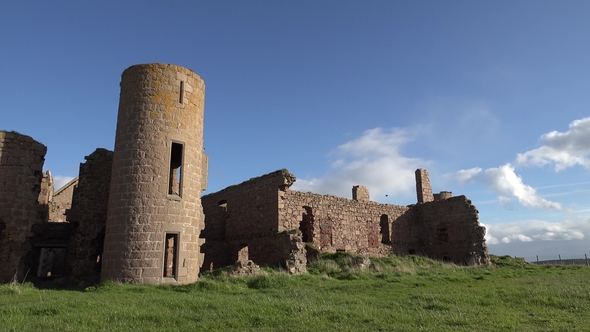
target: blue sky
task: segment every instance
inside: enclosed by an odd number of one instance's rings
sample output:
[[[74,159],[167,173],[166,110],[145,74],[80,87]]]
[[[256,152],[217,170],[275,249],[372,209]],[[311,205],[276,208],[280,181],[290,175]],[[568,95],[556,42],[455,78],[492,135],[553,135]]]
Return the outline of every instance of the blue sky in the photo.
[[[113,149],[121,71],[134,64],[153,62],[173,63],[195,70],[206,82],[205,123],[205,147],[210,159],[208,193],[284,167],[299,177],[293,189],[350,197],[352,184],[367,185],[374,201],[404,205],[416,202],[413,173],[416,168],[428,168],[435,192],[445,190],[470,197],[480,212],[480,221],[488,227],[488,245],[491,253],[545,259],[581,257],[590,253],[590,41],[590,2],[586,1],[331,1],[83,1],[5,1],[0,4],[0,128],[25,133],[48,146],[45,166],[62,183],[77,175],[80,162],[97,147]]]

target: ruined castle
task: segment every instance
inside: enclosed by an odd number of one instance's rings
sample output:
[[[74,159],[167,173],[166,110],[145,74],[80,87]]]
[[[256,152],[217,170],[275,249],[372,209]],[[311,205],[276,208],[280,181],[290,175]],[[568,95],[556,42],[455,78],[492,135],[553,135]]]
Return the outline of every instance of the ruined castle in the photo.
[[[460,264],[489,264],[484,236],[485,230],[479,223],[477,210],[465,196],[453,197],[449,191],[433,194],[427,170],[416,169],[417,203],[409,206],[382,204],[371,201],[368,189],[360,185],[352,188],[352,199],[289,190],[296,177],[286,170],[279,170],[202,197],[207,185],[208,159],[203,147],[204,81],[189,69],[167,64],[144,64],[130,67],[123,71],[114,151],[99,148],[86,157],[80,168],[78,177],[56,191],[50,171],[42,172],[47,148],[32,138],[15,132],[0,131],[0,282],[38,278],[61,278],[86,284],[107,280],[135,283],[191,283],[198,279],[200,271],[224,267],[239,261],[263,265],[281,265],[293,274],[305,273],[307,260],[313,258],[313,253],[344,251],[372,257],[415,254]]]

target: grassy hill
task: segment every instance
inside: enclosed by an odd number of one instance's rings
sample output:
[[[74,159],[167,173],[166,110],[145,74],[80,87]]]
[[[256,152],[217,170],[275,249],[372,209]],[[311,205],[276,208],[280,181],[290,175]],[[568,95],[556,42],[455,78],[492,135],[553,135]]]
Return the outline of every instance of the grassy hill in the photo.
[[[204,275],[200,281],[192,285],[174,286],[123,285],[111,282],[81,290],[39,290],[28,284],[0,285],[0,331],[168,331],[223,330],[246,331],[590,331],[590,268],[583,266],[536,265],[508,257],[493,257],[494,267],[466,267],[445,264],[416,256],[373,259],[370,267],[363,266],[358,258],[345,254],[325,255],[309,266],[310,274],[294,276],[268,269],[261,275],[253,277],[230,277],[225,270]]]

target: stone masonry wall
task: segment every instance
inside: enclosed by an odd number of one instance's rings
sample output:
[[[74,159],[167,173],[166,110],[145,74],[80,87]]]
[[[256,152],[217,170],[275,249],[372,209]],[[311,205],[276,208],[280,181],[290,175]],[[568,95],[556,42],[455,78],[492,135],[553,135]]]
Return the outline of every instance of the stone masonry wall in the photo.
[[[319,249],[326,252],[334,252],[338,250],[344,250],[363,255],[377,257],[391,253],[390,239],[392,227],[396,223],[398,218],[407,212],[408,207],[373,202],[352,200],[340,197],[287,190],[282,196],[279,206],[279,230],[300,229],[305,242],[311,242]]]
[[[72,225],[73,235],[69,238],[67,258],[67,274],[76,280],[83,280],[90,283],[94,283],[99,281],[108,205],[109,190],[113,157],[113,152],[108,150],[99,148],[85,158],[86,162],[80,164],[79,175],[76,186],[71,185],[67,188],[74,188],[72,196],[71,207],[67,212],[67,221]]]
[[[418,203],[430,202],[434,200],[434,197],[432,189],[429,178],[429,174],[427,170],[421,169],[417,169],[415,172],[416,185],[417,199]]]
[[[14,276],[21,282],[26,274],[22,259],[31,249],[30,242],[26,239],[32,236],[31,229],[33,224],[43,222],[47,217],[47,205],[39,204],[41,184],[43,177],[43,164],[47,148],[42,144],[25,135],[14,132],[0,131],[0,282],[10,282]]]
[[[73,196],[74,189],[78,183],[78,176],[72,180],[59,189],[53,194],[53,198],[49,204],[49,220],[53,222],[65,222],[67,218],[66,217],[66,211],[71,208]]]
[[[202,249],[205,255],[204,268],[209,268],[212,262],[214,267],[221,267],[232,263],[238,258],[238,252],[248,246],[248,257],[257,264],[268,264],[280,259],[280,255],[275,254],[281,249],[263,250],[273,242],[271,238],[280,232],[278,221],[278,214],[279,194],[282,188],[290,186],[295,178],[285,170],[280,170],[244,182],[227,188],[215,193],[206,195],[201,198],[205,215],[205,227],[201,235],[206,241]]]
[[[321,251],[332,252],[342,250],[366,256],[378,257],[394,252],[399,255],[418,254],[437,259],[450,261],[460,264],[487,264],[489,260],[484,235],[485,229],[479,224],[477,209],[463,196],[455,197],[449,192],[441,192],[435,202],[429,182],[427,170],[417,170],[416,179],[419,198],[428,202],[405,206],[369,202],[369,191],[363,186],[353,186],[353,199],[294,191],[288,188],[295,180],[294,176],[286,170],[280,170],[225,189],[219,192],[207,195],[202,198],[206,219],[206,227],[202,234],[207,241],[204,247],[206,268],[225,266],[238,259],[251,259],[258,264],[271,263],[283,257],[279,253],[285,248],[274,236],[278,233],[300,231],[302,242],[310,242]]]
[[[352,199],[358,201],[370,201],[370,195],[368,190],[365,186],[357,185],[358,186],[353,186],[352,193]]]
[[[393,252],[398,255],[417,254],[441,260],[453,262],[457,264],[469,265],[488,264],[489,260],[485,239],[485,228],[481,226],[478,220],[478,211],[465,196],[458,196],[443,200],[414,205],[407,215],[393,226]]]
[[[201,182],[206,171],[203,166],[204,151],[203,138],[205,83],[197,74],[186,68],[170,64],[152,63],[131,66],[124,71],[121,78],[121,87],[106,230],[101,275],[101,280],[115,280],[132,283],[189,283],[196,282],[202,261],[200,233],[204,223],[200,197],[204,186]]]
[[[43,174],[39,196],[38,202],[42,205],[49,205],[53,198],[54,189],[54,185],[53,178],[50,171],[47,171],[47,172]]]

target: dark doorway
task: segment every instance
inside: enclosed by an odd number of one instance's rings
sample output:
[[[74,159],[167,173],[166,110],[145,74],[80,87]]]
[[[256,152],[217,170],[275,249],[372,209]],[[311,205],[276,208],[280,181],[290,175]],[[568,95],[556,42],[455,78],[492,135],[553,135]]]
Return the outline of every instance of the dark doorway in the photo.
[[[382,214],[380,220],[380,232],[382,236],[382,241],[380,241],[384,244],[391,244],[390,235],[390,230],[388,218],[388,215],[384,214]]]
[[[302,234],[302,238],[303,242],[313,242],[313,212],[311,208],[306,206],[303,207],[304,211],[303,213],[302,211],[302,218],[300,222],[300,225],[299,230],[300,230]]]

